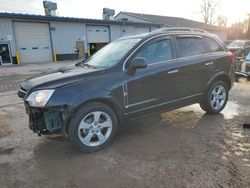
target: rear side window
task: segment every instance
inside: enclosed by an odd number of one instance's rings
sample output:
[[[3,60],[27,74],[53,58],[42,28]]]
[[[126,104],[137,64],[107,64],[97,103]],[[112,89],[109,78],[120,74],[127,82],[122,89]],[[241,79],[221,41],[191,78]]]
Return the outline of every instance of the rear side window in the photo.
[[[218,42],[213,39],[208,37],[204,37],[204,38],[208,51],[208,52],[212,53],[210,52],[217,52],[224,51],[224,50],[218,43]]]
[[[177,37],[177,43],[179,51],[179,56],[182,57],[186,57],[191,56],[198,55],[206,53],[205,47],[202,38],[192,37]]]
[[[164,39],[166,40],[157,41],[152,43],[144,48],[138,53],[136,57],[138,57],[145,58],[147,64],[152,64],[160,62],[164,62],[165,61],[170,60],[173,58],[172,55],[172,48],[170,39]]]

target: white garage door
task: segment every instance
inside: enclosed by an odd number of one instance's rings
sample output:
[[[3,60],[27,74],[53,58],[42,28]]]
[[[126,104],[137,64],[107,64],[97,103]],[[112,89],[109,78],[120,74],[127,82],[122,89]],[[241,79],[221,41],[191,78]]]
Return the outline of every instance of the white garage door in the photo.
[[[48,24],[44,23],[21,22],[14,22],[15,36],[17,45],[17,49],[20,55],[21,64],[22,63],[43,62],[53,61],[52,60],[52,54],[50,37],[49,28]]]
[[[136,27],[135,26],[134,31],[135,34],[146,33],[150,32],[149,28],[140,27]]]
[[[88,43],[108,43],[110,42],[109,37],[109,31],[108,27],[102,26],[87,26],[87,37]]]

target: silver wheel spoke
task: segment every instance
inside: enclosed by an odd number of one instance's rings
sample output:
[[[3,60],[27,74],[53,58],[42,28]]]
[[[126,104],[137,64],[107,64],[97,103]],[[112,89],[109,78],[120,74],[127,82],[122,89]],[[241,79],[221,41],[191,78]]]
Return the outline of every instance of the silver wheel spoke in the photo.
[[[95,112],[93,113],[94,117],[94,122],[97,123],[98,123],[100,118],[101,112]]]
[[[89,124],[85,122],[83,121],[85,120],[82,120],[79,126],[79,129],[84,129],[85,130],[90,128],[91,124]]]
[[[102,127],[100,128],[110,128],[112,125],[112,121],[110,120],[108,120],[103,123],[98,124]]]
[[[223,93],[220,97],[221,100],[225,100],[226,98],[226,94]]]
[[[215,96],[216,96],[216,93],[217,95],[215,88],[212,92],[212,95]]]
[[[106,137],[100,132],[96,134],[98,135],[97,136],[100,142],[102,142],[106,140]]]
[[[88,146],[90,144],[91,138],[92,138],[94,134],[91,132],[90,132],[86,135],[87,136],[83,138],[83,140]]]
[[[222,90],[221,86],[220,88],[219,86],[218,89],[216,93],[219,94],[221,94]]]
[[[220,108],[220,104],[219,100],[216,100],[216,107],[217,109]]]
[[[214,106],[216,102],[216,99],[214,97],[211,101],[211,104]]]

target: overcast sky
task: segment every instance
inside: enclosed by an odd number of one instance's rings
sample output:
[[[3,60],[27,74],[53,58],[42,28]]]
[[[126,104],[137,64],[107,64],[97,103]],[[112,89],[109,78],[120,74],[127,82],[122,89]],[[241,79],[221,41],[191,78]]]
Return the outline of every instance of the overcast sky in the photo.
[[[79,0],[51,0],[58,4],[58,15],[61,16],[79,17],[88,18],[93,18],[102,19],[102,8],[106,7],[110,8],[115,9],[117,14],[120,11],[124,11],[142,13],[155,14],[160,15],[182,17],[199,21],[203,20],[202,19],[200,11],[200,5],[202,0],[152,0],[150,1],[142,0]],[[246,13],[250,13],[250,0],[217,0],[218,5],[217,8],[217,13],[228,17],[228,22],[232,23],[233,22],[244,19],[246,17]],[[0,0],[0,11],[3,12],[28,13],[31,14],[44,14],[43,5],[43,0]]]

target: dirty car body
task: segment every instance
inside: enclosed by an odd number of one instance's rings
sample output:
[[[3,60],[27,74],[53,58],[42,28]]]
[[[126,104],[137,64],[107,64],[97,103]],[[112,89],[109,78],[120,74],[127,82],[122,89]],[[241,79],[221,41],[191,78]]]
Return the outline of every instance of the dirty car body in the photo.
[[[206,106],[207,94],[212,86],[218,81],[222,83],[215,87],[224,86],[228,90],[233,87],[234,77],[234,72],[233,55],[217,37],[206,32],[190,31],[175,30],[168,31],[161,30],[150,33],[125,37],[117,40],[109,44],[87,60],[78,64],[41,74],[27,80],[22,83],[18,92],[19,97],[23,98],[29,119],[29,127],[34,132],[40,134],[69,134],[72,126],[76,126],[76,129],[72,128],[72,137],[76,135],[74,131],[80,130],[76,122],[81,111],[92,108],[90,106],[101,106],[92,114],[103,112],[99,119],[111,119],[111,123],[113,127],[110,131],[103,132],[105,138],[113,134],[114,125],[117,121],[120,124],[128,120],[151,114],[170,110],[196,103],[201,103],[202,109],[215,113],[221,111],[225,104],[221,102],[220,108],[216,109]],[[81,143],[83,145],[78,148],[82,151],[94,151],[101,148],[101,144],[105,143],[98,135],[102,130],[92,129],[98,124],[90,123],[92,128],[84,129],[84,131],[78,131],[78,136],[91,134],[97,138],[90,138],[89,143],[99,139],[101,140],[100,145],[96,144],[87,144],[84,140],[87,136],[81,136],[84,138],[72,138],[73,142],[77,144]],[[216,48],[212,48],[211,42],[217,44]],[[219,94],[213,97],[217,99],[219,105]],[[224,103],[228,99],[224,95]],[[82,117],[81,123],[87,115]],[[191,50],[192,46],[196,49]],[[93,112],[89,110],[89,114]],[[83,140],[82,143],[78,140]]]

